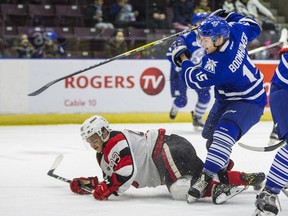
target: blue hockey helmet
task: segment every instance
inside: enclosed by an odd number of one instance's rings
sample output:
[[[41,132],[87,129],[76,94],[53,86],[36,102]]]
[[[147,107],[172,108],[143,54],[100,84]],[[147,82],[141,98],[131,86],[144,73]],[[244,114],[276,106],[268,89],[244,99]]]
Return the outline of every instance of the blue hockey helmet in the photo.
[[[204,20],[208,15],[208,13],[204,12],[199,12],[197,13],[196,13],[192,16],[191,21],[192,25],[193,25],[195,26],[197,22],[200,22]]]
[[[223,36],[224,40],[228,38],[229,38],[230,32],[230,27],[226,20],[223,19],[218,16],[210,16],[212,17],[208,17],[200,23],[198,30],[199,35],[203,37],[211,37],[213,42],[215,42],[219,36]]]
[[[55,32],[46,32],[45,35],[47,39],[56,40],[57,40],[58,36]]]

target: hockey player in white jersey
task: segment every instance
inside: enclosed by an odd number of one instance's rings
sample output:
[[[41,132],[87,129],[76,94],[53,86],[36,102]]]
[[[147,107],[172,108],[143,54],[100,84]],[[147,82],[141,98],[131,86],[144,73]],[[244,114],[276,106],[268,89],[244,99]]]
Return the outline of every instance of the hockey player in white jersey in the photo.
[[[267,98],[265,90],[263,86],[263,75],[252,62],[248,55],[247,48],[248,42],[256,38],[260,33],[260,26],[255,20],[236,13],[225,14],[223,10],[217,10],[218,16],[210,16],[202,21],[198,29],[199,38],[199,42],[204,48],[206,53],[202,59],[202,64],[196,67],[189,59],[189,51],[183,41],[175,41],[172,45],[173,47],[172,58],[175,63],[182,66],[183,78],[188,86],[194,89],[214,86],[215,102],[209,113],[202,132],[202,136],[207,139],[207,144],[208,152],[201,175],[198,180],[191,183],[191,187],[188,192],[187,202],[194,202],[203,196],[214,176],[226,167],[231,154],[233,145],[254,125],[259,121],[267,102]]]
[[[110,129],[109,123],[102,116],[92,116],[84,122],[81,128],[81,135],[84,140],[87,141],[96,152],[96,157],[99,165],[103,172],[104,181],[99,182],[97,177],[84,177],[76,178],[69,184],[72,191],[78,194],[87,194],[87,192],[81,189],[81,185],[88,186],[94,190],[93,195],[95,199],[101,200],[105,200],[112,194],[124,193],[131,185],[137,188],[150,187],[156,187],[162,185],[166,185],[173,198],[181,200],[186,200],[187,192],[190,186],[191,179],[197,179],[200,174],[203,167],[203,161],[198,157],[194,148],[190,142],[184,138],[174,134],[168,135],[165,133],[165,129],[151,130],[144,133],[130,130],[115,131]],[[237,171],[228,171],[220,177],[226,184],[221,184],[217,181],[212,181],[204,196],[212,196],[214,204],[221,204],[242,191],[244,187],[237,187],[233,185],[250,186],[248,185],[259,186],[265,178],[265,173],[245,173]]]
[[[265,187],[260,194],[256,197],[256,209],[253,215],[254,216],[268,215],[273,216],[278,214],[279,210],[278,200],[277,196],[281,191],[288,183],[288,116],[287,112],[288,90],[288,51],[287,32],[283,47],[280,51],[280,63],[276,69],[271,81],[272,83],[270,93],[270,105],[272,116],[276,126],[276,131],[279,138],[286,140],[286,144],[279,149],[275,156],[269,171]],[[287,29],[283,29],[282,31],[287,31]],[[286,195],[288,196],[287,190]]]

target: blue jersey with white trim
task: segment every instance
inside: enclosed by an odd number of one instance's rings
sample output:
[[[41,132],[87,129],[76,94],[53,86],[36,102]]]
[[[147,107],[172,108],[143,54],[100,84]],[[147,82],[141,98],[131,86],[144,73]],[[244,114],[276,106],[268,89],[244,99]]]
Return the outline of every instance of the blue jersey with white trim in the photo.
[[[271,81],[273,83],[280,87],[288,90],[288,53],[286,53],[281,56],[281,60],[278,66],[275,71]]]
[[[252,62],[248,55],[247,48],[248,42],[256,38],[260,33],[260,25],[253,19],[245,17],[236,13],[230,13],[226,19],[230,26],[230,37],[219,50],[213,53],[204,55],[202,59],[202,64],[198,66],[194,66],[192,62],[188,60],[183,61],[182,66],[182,70],[184,73],[184,78],[187,86],[194,89],[215,86],[215,98],[221,101],[237,101],[242,100],[252,103],[258,104],[261,106],[265,106],[266,102],[266,93],[263,84],[263,80],[264,76]]]

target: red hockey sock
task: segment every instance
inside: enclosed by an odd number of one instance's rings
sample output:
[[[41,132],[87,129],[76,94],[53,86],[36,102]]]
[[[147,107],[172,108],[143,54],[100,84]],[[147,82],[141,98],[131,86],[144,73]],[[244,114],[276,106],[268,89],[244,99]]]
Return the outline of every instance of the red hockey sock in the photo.
[[[233,184],[237,186],[244,185],[245,187],[248,183],[249,182],[243,181],[241,178],[241,174],[244,172],[234,171],[227,171],[228,178],[229,184]]]
[[[213,185],[217,184],[221,184],[218,182],[213,180],[209,185],[206,191],[203,196],[203,198],[206,197],[211,197]]]

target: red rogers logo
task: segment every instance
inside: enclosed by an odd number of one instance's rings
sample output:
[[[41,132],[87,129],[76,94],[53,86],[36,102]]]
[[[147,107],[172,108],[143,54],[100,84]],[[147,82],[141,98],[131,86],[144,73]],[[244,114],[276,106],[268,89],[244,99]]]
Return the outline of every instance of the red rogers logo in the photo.
[[[146,94],[151,95],[156,95],[160,93],[163,89],[165,85],[165,79],[164,75],[159,69],[155,68],[147,68],[142,74],[140,78],[140,85],[142,89]]]

